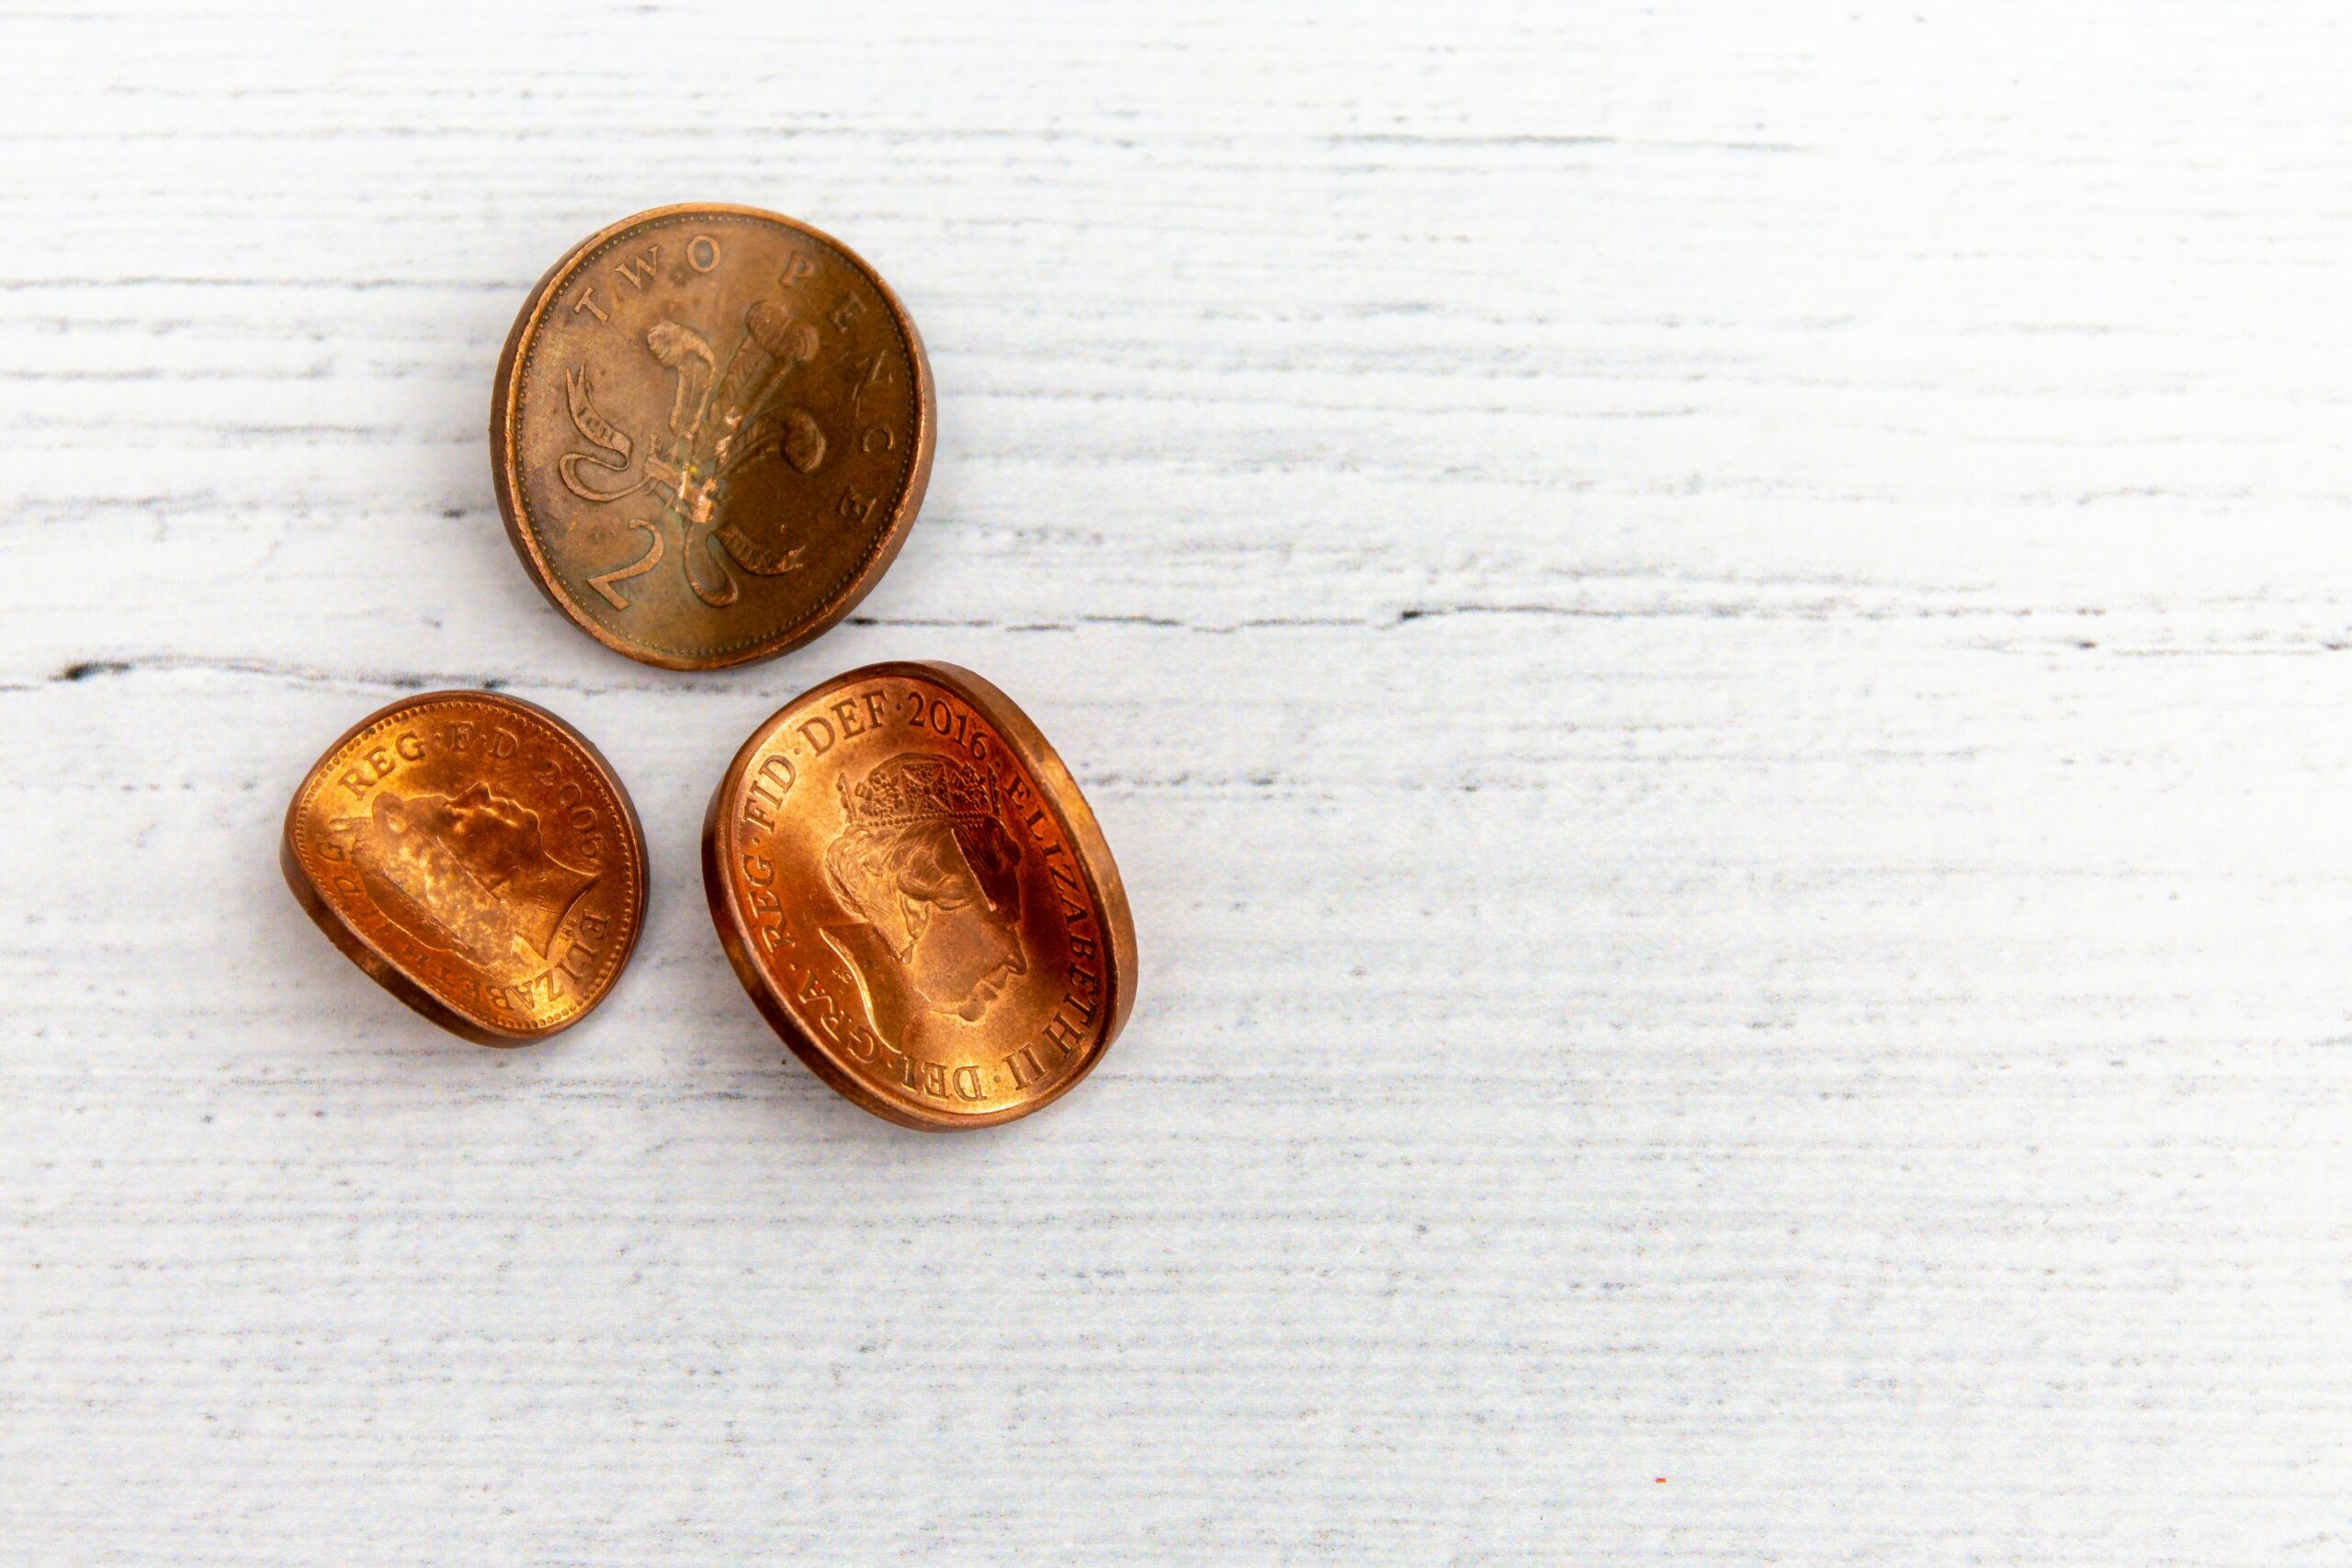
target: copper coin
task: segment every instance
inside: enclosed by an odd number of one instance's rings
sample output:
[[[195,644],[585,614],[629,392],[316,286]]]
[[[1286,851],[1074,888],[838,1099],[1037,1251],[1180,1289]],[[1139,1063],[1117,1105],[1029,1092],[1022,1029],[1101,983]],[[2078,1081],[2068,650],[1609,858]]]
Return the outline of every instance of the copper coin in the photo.
[[[935,1130],[988,1125],[1028,1114],[1069,1091],[1098,1063],[1124,1025],[1134,998],[1136,942],[1122,881],[1095,820],[1067,768],[1023,711],[984,679],[950,664],[878,663],[832,678],[773,715],[741,748],[713,796],[704,829],[705,886],[722,942],[741,981],[775,1030],[822,1080],[866,1111],[908,1126]]]
[[[927,485],[936,434],[933,379],[912,321],[880,276],[840,242],[790,219],[749,208],[700,204],[655,209],[606,228],[569,251],[528,296],[501,355],[491,415],[494,485],[510,536],[537,586],[566,615],[609,648],[648,663],[680,670],[714,669],[770,657],[808,641],[839,621],[874,587],[903,544]]]
[[[513,1045],[547,1038],[576,1022],[605,997],[629,957],[642,927],[647,879],[645,841],[629,796],[594,746],[559,717],[529,703],[486,692],[446,691],[404,699],[370,715],[334,743],[305,776],[286,815],[280,860],[297,900],[346,956],[405,1003],[443,1027],[482,1044]]]

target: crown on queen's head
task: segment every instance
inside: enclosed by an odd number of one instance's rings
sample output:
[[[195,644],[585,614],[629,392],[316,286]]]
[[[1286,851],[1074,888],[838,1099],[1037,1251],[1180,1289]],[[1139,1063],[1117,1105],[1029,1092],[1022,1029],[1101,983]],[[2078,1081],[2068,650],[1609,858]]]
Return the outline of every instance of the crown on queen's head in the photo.
[[[996,793],[990,781],[977,768],[943,757],[908,755],[891,759],[875,767],[854,789],[843,777],[839,783],[844,811],[852,825],[890,826],[930,821],[980,821],[998,817]]]

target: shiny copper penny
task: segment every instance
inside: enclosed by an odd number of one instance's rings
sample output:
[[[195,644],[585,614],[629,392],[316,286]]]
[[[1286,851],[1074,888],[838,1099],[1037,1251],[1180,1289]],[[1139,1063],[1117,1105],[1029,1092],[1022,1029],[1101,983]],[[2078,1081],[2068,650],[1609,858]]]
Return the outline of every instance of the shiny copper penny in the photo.
[[[1025,1115],[1069,1091],[1098,1063],[1122,1028],[1133,1002],[1136,964],[1134,930],[1119,872],[1074,779],[1032,722],[1004,694],[969,671],[944,663],[886,663],[852,671],[805,694],[765,721],[741,748],[711,800],[704,833],[705,881],[715,924],[738,975],[771,1023],[818,1077],[865,1110],[908,1126],[936,1130],[987,1125]]]
[[[298,900],[341,951],[395,996],[444,1028],[484,1044],[509,1045],[541,1040],[573,1024],[605,997],[631,953],[643,922],[648,869],[643,835],[627,792],[593,744],[560,718],[530,703],[485,692],[447,691],[408,698],[370,715],[334,743],[305,776],[286,815],[280,864]]]
[[[748,208],[702,204],[661,208],[618,222],[573,247],[533,290],[511,331],[497,372],[490,427],[493,476],[507,531],[537,584],[564,614],[610,649],[671,669],[711,669],[767,658],[808,641],[839,621],[876,583],[904,542],[926,488],[936,434],[933,382],[920,339],[905,310],[875,271],[838,241],[790,219]]]

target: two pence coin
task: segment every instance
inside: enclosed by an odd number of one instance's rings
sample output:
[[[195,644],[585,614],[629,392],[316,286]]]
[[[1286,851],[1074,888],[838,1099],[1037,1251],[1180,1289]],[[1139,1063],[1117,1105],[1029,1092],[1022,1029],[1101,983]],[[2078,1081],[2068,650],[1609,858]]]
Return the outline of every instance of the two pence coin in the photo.
[[[751,208],[704,204],[659,208],[612,225],[570,250],[530,293],[511,331],[497,371],[491,420],[492,469],[507,530],[535,583],[565,615],[605,646],[647,663],[680,670],[713,669],[767,658],[805,643],[841,620],[882,576],[902,544],[923,498],[936,437],[933,381],[915,325],[880,276],[840,242],[793,220]]]

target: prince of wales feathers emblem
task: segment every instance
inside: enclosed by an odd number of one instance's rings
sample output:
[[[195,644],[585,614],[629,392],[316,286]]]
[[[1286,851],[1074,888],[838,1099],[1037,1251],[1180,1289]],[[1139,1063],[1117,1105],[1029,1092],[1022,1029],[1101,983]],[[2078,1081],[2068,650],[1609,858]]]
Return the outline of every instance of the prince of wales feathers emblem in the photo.
[[[812,472],[824,459],[827,440],[814,419],[802,408],[774,402],[789,372],[814,360],[819,345],[816,332],[773,299],[762,299],[746,309],[743,333],[721,370],[706,338],[673,319],[658,321],[646,334],[647,348],[676,380],[666,435],[644,454],[639,478],[615,490],[597,489],[583,467],[620,479],[628,472],[636,447],[631,436],[601,414],[593,400],[585,367],[574,366],[565,376],[571,421],[593,452],[567,452],[558,462],[562,483],[576,495],[596,504],[617,502],[645,491],[667,497],[664,517],[679,530],[681,570],[689,588],[706,604],[724,609],[741,594],[729,562],[759,576],[777,576],[797,569],[803,547],[766,544],[724,514],[729,481],[760,462],[779,458],[801,474]],[[639,560],[588,581],[616,609],[629,606],[615,584],[654,570],[666,553],[663,524],[640,518],[632,525],[651,534],[651,547]]]

